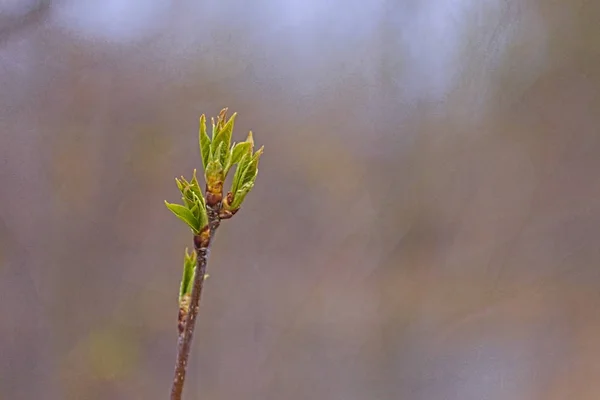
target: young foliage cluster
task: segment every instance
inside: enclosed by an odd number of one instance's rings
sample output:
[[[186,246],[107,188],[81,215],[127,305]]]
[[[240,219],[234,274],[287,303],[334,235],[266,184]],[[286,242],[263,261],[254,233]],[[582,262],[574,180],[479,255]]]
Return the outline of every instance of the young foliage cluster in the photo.
[[[240,143],[231,143],[234,124],[237,113],[233,114],[231,118],[227,120],[226,113],[227,109],[223,109],[219,115],[216,123],[212,118],[212,139],[208,136],[206,126],[206,119],[204,115],[200,118],[200,129],[199,136],[200,150],[205,174],[207,197],[210,206],[222,201],[222,217],[233,214],[239,210],[243,201],[254,185],[258,171],[258,163],[264,147],[253,153],[254,147],[252,132],[249,132],[247,139]],[[222,198],[223,184],[230,170],[235,164],[237,168],[233,178],[232,186],[225,199]]]
[[[207,132],[205,115],[200,116],[199,139],[199,145],[204,173],[205,183],[204,194],[197,177],[196,169],[193,172],[192,179],[188,181],[184,177],[176,178],[176,183],[182,197],[182,204],[165,202],[166,207],[189,227],[195,235],[200,235],[209,231],[209,212],[213,211],[220,219],[230,218],[239,210],[245,198],[254,186],[258,171],[258,163],[263,152],[264,146],[254,152],[254,143],[251,131],[244,142],[232,143],[232,138],[236,112],[228,119],[226,107],[220,113],[216,121],[211,118],[212,130],[210,137]],[[184,271],[180,293],[180,300],[191,292],[194,266],[196,261],[195,254],[189,255],[186,250],[184,265]],[[235,166],[231,189],[223,197],[223,186],[229,172]]]
[[[197,259],[197,255],[195,251],[188,253],[188,248],[185,249],[184,265],[183,274],[180,287],[180,291],[179,295],[180,299],[189,294],[192,290],[194,271],[196,264]]]
[[[183,205],[165,202],[166,206],[179,218],[187,224],[195,235],[199,235],[203,228],[208,225],[208,217],[206,207],[206,202],[196,176],[196,170],[194,170],[192,180],[188,182],[183,176],[179,179],[175,179],[182,196]]]

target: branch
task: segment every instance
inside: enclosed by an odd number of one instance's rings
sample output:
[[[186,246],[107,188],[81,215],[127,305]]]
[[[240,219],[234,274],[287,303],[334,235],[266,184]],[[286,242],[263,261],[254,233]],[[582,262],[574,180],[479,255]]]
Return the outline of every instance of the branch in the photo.
[[[206,118],[203,114],[200,118],[199,144],[206,183],[204,195],[201,189],[194,169],[193,178],[189,181],[183,177],[175,179],[182,196],[183,204],[176,204],[165,201],[165,206],[187,225],[194,234],[194,251],[190,256],[186,248],[183,274],[180,287],[178,325],[178,350],[170,400],[181,400],[191,348],[206,272],[211,243],[222,219],[229,219],[239,210],[244,199],[253,187],[258,171],[258,163],[265,146],[253,153],[254,143],[251,131],[245,142],[232,144],[231,139],[236,113],[228,120],[226,116],[227,109],[223,109],[215,122],[212,118],[213,131],[211,140],[206,131]],[[230,192],[223,198],[223,184],[232,165],[237,165]]]
[[[220,202],[217,204],[207,206],[207,212],[209,219],[208,229],[194,236],[194,247],[197,254],[197,262],[190,302],[188,310],[180,309],[179,314],[179,326],[178,351],[175,370],[175,374],[171,394],[171,400],[181,400],[186,375],[186,371],[194,333],[196,319],[198,314],[202,291],[207,269],[207,265],[211,242],[220,224],[219,210],[221,206]]]

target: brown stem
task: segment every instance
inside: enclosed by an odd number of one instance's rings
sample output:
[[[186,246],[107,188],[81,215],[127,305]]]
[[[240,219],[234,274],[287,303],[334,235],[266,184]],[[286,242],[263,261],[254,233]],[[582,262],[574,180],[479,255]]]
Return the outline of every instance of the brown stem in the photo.
[[[194,245],[197,256],[197,261],[188,314],[184,324],[184,328],[180,333],[178,339],[178,350],[174,378],[171,393],[171,400],[181,400],[186,374],[187,367],[195,326],[196,319],[198,314],[200,301],[207,268],[208,257],[210,249],[211,242],[220,224],[219,211],[221,204],[219,203],[207,206],[207,212],[209,219],[209,226],[205,231],[198,235],[194,236]]]

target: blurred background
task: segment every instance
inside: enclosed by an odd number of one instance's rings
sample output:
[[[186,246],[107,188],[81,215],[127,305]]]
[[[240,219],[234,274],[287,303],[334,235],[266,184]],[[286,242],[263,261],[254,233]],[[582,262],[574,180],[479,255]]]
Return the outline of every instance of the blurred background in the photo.
[[[113,0],[96,1],[4,0],[0,2],[0,399],[165,399],[169,396],[176,350],[177,294],[185,246],[191,246],[190,232],[162,204],[180,198],[173,178],[201,167],[197,142],[198,116],[215,116],[223,106],[239,113],[233,140],[241,141],[252,128],[258,145],[266,145],[257,185],[235,218],[224,222],[214,243],[185,392],[186,399],[481,400],[600,399],[600,149],[600,2],[523,0],[221,1]]]

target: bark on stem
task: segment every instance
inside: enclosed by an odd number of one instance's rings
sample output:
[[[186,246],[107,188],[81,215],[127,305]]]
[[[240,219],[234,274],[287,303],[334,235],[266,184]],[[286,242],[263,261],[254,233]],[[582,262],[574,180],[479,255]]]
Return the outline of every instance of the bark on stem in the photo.
[[[183,331],[178,338],[178,349],[175,369],[175,373],[171,393],[171,400],[181,400],[186,374],[189,356],[195,328],[196,319],[199,311],[199,307],[204,281],[206,275],[208,258],[211,242],[220,224],[219,211],[221,203],[219,201],[217,204],[207,205],[207,212],[209,220],[208,232],[202,233],[194,236],[194,247],[197,254],[197,263],[194,278],[189,309]]]

